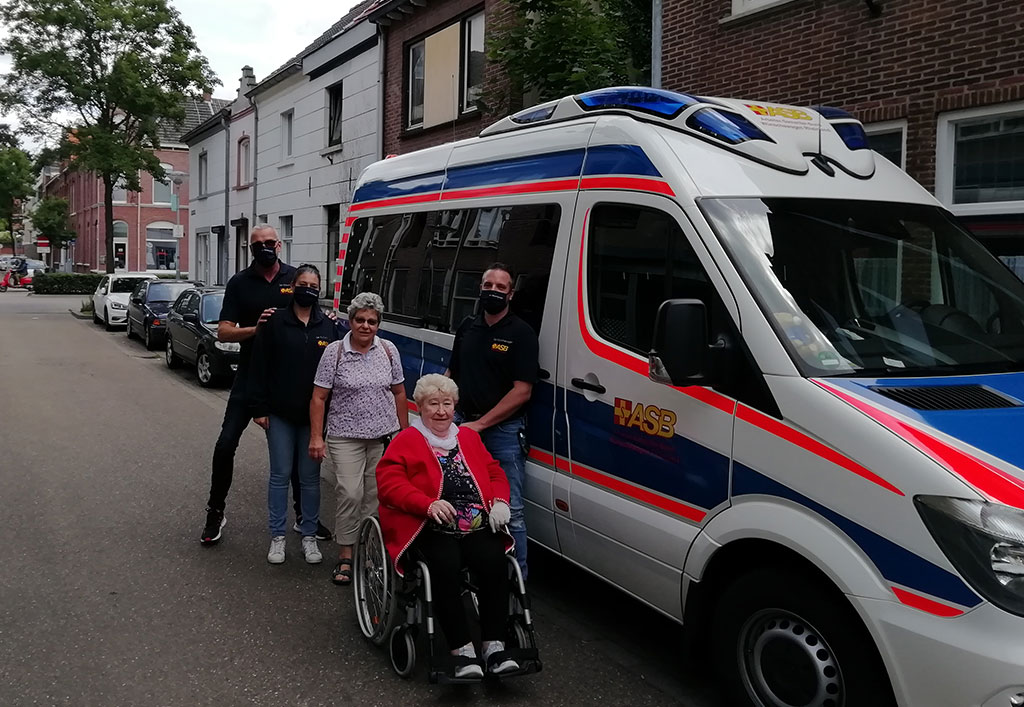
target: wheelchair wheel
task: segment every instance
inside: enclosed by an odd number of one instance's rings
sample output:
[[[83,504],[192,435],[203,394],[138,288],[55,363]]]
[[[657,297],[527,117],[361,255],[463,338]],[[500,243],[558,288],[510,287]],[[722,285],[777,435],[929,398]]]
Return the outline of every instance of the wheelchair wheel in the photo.
[[[364,519],[360,525],[354,560],[354,588],[357,617],[362,634],[376,645],[382,645],[389,637],[397,615],[397,596],[395,590],[396,578],[384,544],[382,532],[377,518],[371,516]]]
[[[416,652],[415,637],[412,626],[401,626],[394,629],[391,635],[389,646],[390,659],[394,671],[403,679],[409,678],[415,670],[416,662]]]
[[[509,638],[513,647],[521,649],[527,649],[533,647],[529,633],[520,619],[515,618],[510,622],[511,626],[509,632]]]

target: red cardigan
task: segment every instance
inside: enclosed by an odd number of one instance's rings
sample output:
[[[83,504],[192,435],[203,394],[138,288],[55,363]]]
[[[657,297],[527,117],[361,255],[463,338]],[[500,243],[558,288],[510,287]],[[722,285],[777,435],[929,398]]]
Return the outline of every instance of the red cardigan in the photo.
[[[379,514],[385,545],[398,575],[404,576],[399,561],[428,522],[427,508],[441,496],[442,469],[430,445],[419,431],[411,427],[402,431],[391,441],[376,468]],[[489,454],[477,432],[461,427],[458,432],[458,443],[467,467],[480,489],[485,507],[489,510],[497,499],[509,503],[510,491],[507,477],[497,461]],[[506,532],[506,552],[515,545],[511,535]]]

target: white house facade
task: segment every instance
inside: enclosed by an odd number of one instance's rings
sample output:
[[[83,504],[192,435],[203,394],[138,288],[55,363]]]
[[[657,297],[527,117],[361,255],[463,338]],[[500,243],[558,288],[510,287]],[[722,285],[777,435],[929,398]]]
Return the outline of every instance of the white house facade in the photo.
[[[322,292],[325,299],[333,297],[342,218],[350,201],[355,182],[363,169],[381,156],[379,108],[381,104],[380,64],[382,47],[377,28],[363,17],[372,0],[357,6],[301,54],[256,85],[247,95],[256,107],[255,153],[256,158],[256,212],[258,221],[275,226],[282,241],[282,259],[292,264],[311,263],[318,267],[322,275]]]

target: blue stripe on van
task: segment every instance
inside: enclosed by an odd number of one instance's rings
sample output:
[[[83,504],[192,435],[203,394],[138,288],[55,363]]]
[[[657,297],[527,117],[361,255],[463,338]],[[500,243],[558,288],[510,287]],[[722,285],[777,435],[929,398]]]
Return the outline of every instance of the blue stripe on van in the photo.
[[[571,177],[577,177],[582,173],[585,150],[579,149],[503,160],[448,169],[444,185],[445,190]]]
[[[754,470],[739,463],[735,463],[733,473],[733,496],[754,494],[779,497],[793,501],[811,510],[831,522],[861,548],[887,580],[917,590],[962,606],[975,607],[981,603],[981,599],[956,575],[940,567],[851,520]]]
[[[444,171],[408,177],[387,181],[376,181],[364,183],[357,188],[353,196],[353,202],[359,202],[400,197],[440,191],[444,178]]]
[[[661,178],[661,174],[656,168],[641,147],[634,145],[604,145],[588,147],[583,173],[585,176],[602,175],[639,175]]]

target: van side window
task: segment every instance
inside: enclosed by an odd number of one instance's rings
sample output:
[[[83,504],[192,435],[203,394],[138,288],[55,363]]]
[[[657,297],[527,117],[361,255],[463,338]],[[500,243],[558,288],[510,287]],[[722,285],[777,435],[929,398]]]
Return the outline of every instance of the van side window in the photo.
[[[513,310],[539,332],[561,210],[557,205],[526,205],[424,212],[360,219],[353,226],[344,268],[341,302],[346,303],[358,292],[368,290],[381,293],[387,313],[412,320],[417,326],[449,333],[454,332],[464,319],[475,314],[481,278],[485,268],[493,262],[503,262],[516,272],[515,293],[512,304]]]
[[[656,312],[663,301],[673,298],[693,298],[703,300],[710,309],[716,304],[717,296],[701,264],[675,219],[661,211],[645,207],[617,204],[600,204],[592,211],[587,261],[588,301],[591,320],[598,334],[610,341],[643,355],[650,351]]]

